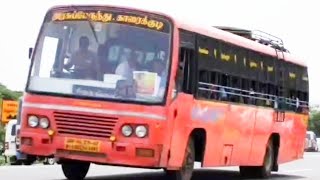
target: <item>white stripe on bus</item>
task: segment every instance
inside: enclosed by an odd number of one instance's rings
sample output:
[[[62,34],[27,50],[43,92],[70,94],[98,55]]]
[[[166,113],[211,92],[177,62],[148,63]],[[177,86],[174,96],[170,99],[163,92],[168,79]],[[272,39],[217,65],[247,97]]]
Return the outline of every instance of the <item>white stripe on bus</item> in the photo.
[[[141,113],[129,111],[124,111],[110,110],[94,108],[80,107],[64,105],[47,104],[35,103],[23,103],[22,107],[27,107],[45,109],[50,109],[68,111],[76,111],[80,112],[97,113],[110,115],[129,116],[141,118],[148,118],[158,120],[164,120],[167,119],[163,116],[158,115],[154,114],[146,113]]]

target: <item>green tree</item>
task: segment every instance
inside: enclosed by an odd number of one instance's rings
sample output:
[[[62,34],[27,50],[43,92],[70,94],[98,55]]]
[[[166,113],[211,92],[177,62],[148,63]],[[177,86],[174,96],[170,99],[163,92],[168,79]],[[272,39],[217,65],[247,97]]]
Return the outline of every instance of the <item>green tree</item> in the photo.
[[[0,127],[0,143],[4,142],[5,138],[5,130],[3,126],[1,124]]]
[[[308,126],[308,130],[313,131],[318,135],[316,136],[320,136],[320,111],[318,110],[314,110],[316,109],[312,110],[310,114],[310,118]]]
[[[21,97],[22,96],[22,92],[18,91],[13,91],[7,88],[7,87],[0,83],[0,99],[14,100],[18,100],[20,96]]]

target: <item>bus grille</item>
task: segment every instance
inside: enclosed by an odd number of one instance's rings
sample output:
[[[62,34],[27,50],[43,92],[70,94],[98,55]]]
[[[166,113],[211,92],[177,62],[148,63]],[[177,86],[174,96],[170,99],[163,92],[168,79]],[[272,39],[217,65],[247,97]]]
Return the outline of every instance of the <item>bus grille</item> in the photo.
[[[110,137],[118,118],[93,115],[87,115],[75,113],[61,112],[54,112],[54,116],[57,128],[58,133],[61,134],[77,135],[86,136],[105,138],[109,138]]]

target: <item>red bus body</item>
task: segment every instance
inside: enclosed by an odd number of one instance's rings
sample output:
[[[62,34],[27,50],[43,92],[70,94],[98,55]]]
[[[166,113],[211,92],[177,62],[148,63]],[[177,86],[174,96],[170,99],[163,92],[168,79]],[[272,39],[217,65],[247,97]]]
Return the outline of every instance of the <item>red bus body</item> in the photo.
[[[56,97],[52,95],[40,95],[28,92],[24,94],[21,117],[22,121],[20,134],[21,140],[21,151],[27,154],[39,156],[54,156],[61,159],[70,159],[110,165],[152,168],[164,168],[172,170],[179,169],[182,165],[184,154],[188,139],[194,131],[205,131],[205,143],[202,163],[202,167],[225,166],[257,166],[262,165],[267,143],[271,137],[280,146],[277,160],[279,164],[302,158],[304,150],[304,141],[307,127],[308,115],[292,113],[285,113],[284,120],[278,117],[279,113],[272,108],[261,107],[225,102],[199,100],[188,94],[178,93],[176,97],[172,98],[179,57],[179,28],[219,39],[250,49],[268,54],[275,55],[275,51],[271,48],[215,28],[209,29],[197,27],[177,21],[167,16],[173,23],[172,58],[167,96],[165,105],[149,105],[103,101],[88,100],[68,97]],[[147,138],[125,137],[121,134],[121,127],[126,124],[136,126],[142,124],[149,128]],[[50,129],[32,128],[28,126],[27,120],[30,115],[35,115],[39,117],[47,117],[50,121]],[[67,142],[84,140],[92,140],[86,142],[92,147],[83,152],[68,150]],[[299,62],[286,52],[283,59],[293,62]],[[213,114],[212,118],[207,119],[200,114],[209,112]],[[94,123],[87,125],[88,119]]]

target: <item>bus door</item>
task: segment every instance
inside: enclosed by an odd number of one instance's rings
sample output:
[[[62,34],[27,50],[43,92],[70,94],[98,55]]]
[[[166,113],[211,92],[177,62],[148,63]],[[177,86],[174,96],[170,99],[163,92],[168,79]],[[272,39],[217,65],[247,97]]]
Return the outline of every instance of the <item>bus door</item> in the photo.
[[[195,37],[193,34],[181,31],[180,34],[179,56],[178,68],[177,73],[177,85],[178,90],[187,94],[193,94],[196,90],[196,81],[197,77],[196,76],[197,64],[195,60]]]
[[[176,71],[175,87],[177,92],[173,98],[175,99],[177,94],[180,93],[179,100],[176,100],[170,105],[170,111],[173,111],[172,115],[173,121],[169,121],[172,123],[171,129],[172,135],[169,135],[170,139],[170,154],[171,156],[168,163],[172,166],[180,166],[183,160],[183,153],[187,144],[188,139],[185,132],[189,130],[184,129],[192,127],[185,124],[190,124],[190,119],[191,113],[189,114],[186,112],[191,112],[193,96],[196,89],[196,73],[197,65],[195,59],[195,34],[191,33],[180,31],[179,55],[177,73]]]

